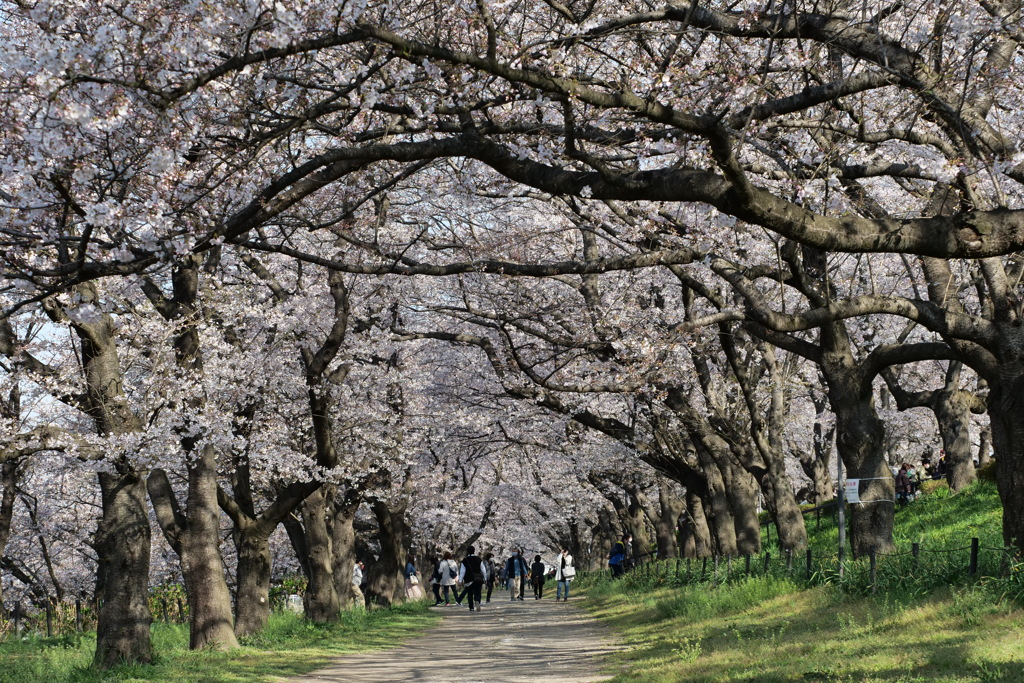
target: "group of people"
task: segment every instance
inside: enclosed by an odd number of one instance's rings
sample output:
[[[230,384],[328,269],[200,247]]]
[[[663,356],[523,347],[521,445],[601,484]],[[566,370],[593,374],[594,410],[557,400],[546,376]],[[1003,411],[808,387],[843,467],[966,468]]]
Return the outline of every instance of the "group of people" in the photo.
[[[897,502],[901,504],[905,504],[917,498],[920,484],[920,479],[917,467],[910,463],[903,463],[894,475],[895,481],[895,490]]]
[[[495,585],[508,586],[511,601],[524,600],[527,582],[533,587],[535,599],[542,599],[546,578],[552,578],[557,582],[556,601],[568,601],[570,584],[575,576],[575,569],[572,556],[566,548],[562,549],[555,563],[554,569],[549,572],[540,555],[536,555],[531,565],[523,555],[522,548],[517,548],[505,562],[498,566],[492,553],[486,553],[482,558],[477,556],[473,546],[469,546],[461,562],[457,562],[450,551],[446,551],[434,564],[431,580],[436,606],[462,605],[467,600],[470,611],[479,611],[483,602],[490,602]],[[409,575],[407,565],[407,589]]]

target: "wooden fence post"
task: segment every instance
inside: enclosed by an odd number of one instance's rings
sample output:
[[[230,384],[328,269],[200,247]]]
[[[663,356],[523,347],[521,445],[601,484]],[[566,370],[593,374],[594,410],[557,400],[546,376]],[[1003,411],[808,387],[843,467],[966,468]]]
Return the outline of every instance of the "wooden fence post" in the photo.
[[[872,546],[869,551],[870,576],[871,590],[872,594],[875,594],[877,589],[877,564],[876,549]]]
[[[770,553],[766,551],[764,555],[764,562],[763,571],[766,575],[768,573],[770,562]]]
[[[978,568],[979,542],[979,538],[975,537],[971,539],[970,560],[968,572],[969,576],[973,576],[977,574]]]
[[[16,637],[20,637],[21,633],[22,626],[21,621],[22,618],[21,605],[20,601],[16,601],[14,608],[14,633]]]
[[[748,576],[751,571],[751,556],[748,552],[745,557],[745,572]]]
[[[792,548],[786,548],[786,566],[787,572],[791,574],[793,569],[793,552]]]
[[[77,597],[75,601],[75,624],[76,632],[81,633],[83,629],[83,618],[82,611],[81,598]]]
[[[53,608],[51,600],[47,599],[46,604],[46,630],[47,638],[53,638]]]
[[[812,551],[809,547],[806,552],[806,579],[809,581],[812,575]]]

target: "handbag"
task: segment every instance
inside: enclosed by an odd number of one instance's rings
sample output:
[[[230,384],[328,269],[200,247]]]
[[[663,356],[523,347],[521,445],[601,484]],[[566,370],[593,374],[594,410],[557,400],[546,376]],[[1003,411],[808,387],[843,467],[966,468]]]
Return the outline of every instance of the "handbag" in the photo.
[[[413,585],[417,585],[421,582],[420,581],[417,575],[414,574],[410,575],[410,584]]]
[[[562,579],[569,579],[574,578],[576,574],[576,569],[570,565],[562,568]]]

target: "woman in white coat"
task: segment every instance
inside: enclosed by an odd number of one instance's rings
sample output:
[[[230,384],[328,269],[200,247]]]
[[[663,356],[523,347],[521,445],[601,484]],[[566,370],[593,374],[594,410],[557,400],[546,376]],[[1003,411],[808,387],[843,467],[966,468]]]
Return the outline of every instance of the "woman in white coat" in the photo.
[[[455,588],[459,570],[458,564],[454,560],[451,551],[446,551],[439,565],[441,589],[444,595],[444,604],[447,606],[453,602],[457,603],[458,590]],[[449,594],[451,594],[451,601],[449,601]]]
[[[556,595],[556,602],[560,600],[568,601],[571,582],[575,576],[575,569],[573,565],[573,558],[567,548],[562,548],[560,556],[556,560],[556,566],[555,577],[557,582]]]

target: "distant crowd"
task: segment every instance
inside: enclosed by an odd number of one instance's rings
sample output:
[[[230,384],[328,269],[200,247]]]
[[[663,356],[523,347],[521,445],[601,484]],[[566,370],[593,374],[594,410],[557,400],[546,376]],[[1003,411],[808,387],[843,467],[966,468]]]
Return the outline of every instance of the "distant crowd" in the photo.
[[[511,601],[524,601],[527,584],[532,587],[534,599],[542,600],[546,581],[556,581],[556,601],[568,601],[571,583],[576,573],[572,557],[567,548],[563,548],[552,566],[543,561],[541,555],[535,555],[531,564],[524,555],[522,548],[515,548],[505,562],[496,561],[493,553],[487,553],[482,557],[477,556],[473,546],[469,546],[464,557],[457,561],[449,550],[431,561],[430,585],[435,599],[434,606],[461,606],[467,602],[469,611],[480,611],[482,603],[490,603],[495,587],[509,591]],[[405,568],[406,592],[409,597],[415,599],[423,596],[420,575],[414,559],[410,557]]]

